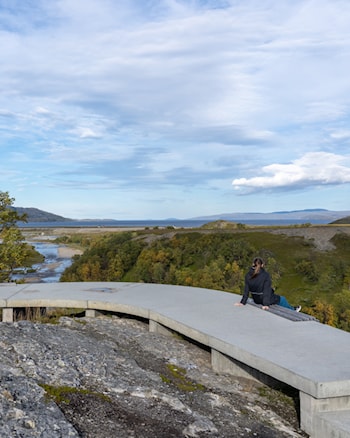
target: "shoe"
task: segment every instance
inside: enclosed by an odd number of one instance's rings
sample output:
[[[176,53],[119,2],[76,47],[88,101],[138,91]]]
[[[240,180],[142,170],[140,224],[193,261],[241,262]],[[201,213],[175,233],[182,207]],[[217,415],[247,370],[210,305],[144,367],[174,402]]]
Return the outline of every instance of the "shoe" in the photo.
[[[301,306],[300,305],[295,307],[294,306],[294,310],[297,312],[300,312],[301,310]]]

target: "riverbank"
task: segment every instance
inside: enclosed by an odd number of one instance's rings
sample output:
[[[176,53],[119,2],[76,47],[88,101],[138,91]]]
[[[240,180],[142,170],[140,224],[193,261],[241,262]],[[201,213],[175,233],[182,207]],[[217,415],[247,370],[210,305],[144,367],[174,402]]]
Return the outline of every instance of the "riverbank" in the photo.
[[[44,259],[43,263],[34,264],[32,267],[33,270],[26,273],[19,273],[13,276],[14,280],[26,283],[49,283],[58,282],[62,273],[71,265],[73,256],[82,254],[83,250],[61,244],[58,244],[47,239],[39,239],[35,240],[27,240],[27,242],[35,248],[37,252],[43,255]]]
[[[58,258],[71,258],[76,255],[80,255],[84,252],[82,250],[75,248],[63,245],[59,245],[58,250]]]

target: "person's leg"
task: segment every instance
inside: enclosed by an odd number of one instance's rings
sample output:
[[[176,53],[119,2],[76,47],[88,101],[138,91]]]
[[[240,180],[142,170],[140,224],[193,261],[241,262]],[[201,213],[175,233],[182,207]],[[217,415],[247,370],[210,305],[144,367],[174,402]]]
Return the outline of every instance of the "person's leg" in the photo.
[[[279,305],[286,308],[293,310],[295,310],[295,307],[291,306],[288,302],[286,298],[284,296],[280,296],[280,300]]]

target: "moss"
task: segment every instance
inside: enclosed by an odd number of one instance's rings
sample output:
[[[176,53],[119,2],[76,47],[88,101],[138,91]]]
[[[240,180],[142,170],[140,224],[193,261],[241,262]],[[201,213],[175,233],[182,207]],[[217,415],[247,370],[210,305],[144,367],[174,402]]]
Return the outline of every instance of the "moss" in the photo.
[[[180,367],[173,364],[166,364],[166,374],[161,374],[160,376],[163,382],[168,384],[172,384],[182,391],[188,392],[201,391],[205,390],[205,387],[201,384],[191,381],[186,375],[187,373],[185,369]]]
[[[260,396],[266,398],[269,403],[274,403],[279,402],[284,403],[288,405],[294,405],[294,394],[289,395],[281,391],[277,390],[275,390],[266,386],[262,386],[258,388],[258,392]]]
[[[161,374],[160,376],[163,382],[169,384],[171,384],[172,383],[170,378],[166,377],[165,375]]]
[[[69,395],[75,394],[84,395],[91,395],[97,397],[99,397],[104,400],[109,402],[112,400],[104,394],[85,389],[78,388],[74,387],[64,386],[59,386],[59,387],[46,384],[39,385],[45,390],[47,398],[53,400],[58,404],[63,404],[61,403],[69,404],[70,402]]]

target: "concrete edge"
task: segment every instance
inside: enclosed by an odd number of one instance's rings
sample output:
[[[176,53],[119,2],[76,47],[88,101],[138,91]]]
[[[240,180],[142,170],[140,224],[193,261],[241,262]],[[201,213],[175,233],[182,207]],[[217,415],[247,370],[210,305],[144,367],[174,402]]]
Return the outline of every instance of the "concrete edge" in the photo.
[[[306,393],[316,398],[328,397],[329,395],[320,394],[324,388],[317,382],[312,381],[294,373],[271,362],[254,355],[238,347],[195,329],[163,315],[158,312],[150,311],[149,319],[163,326],[204,345],[219,352],[236,361],[240,362],[258,372],[265,374],[279,381]]]
[[[277,380],[306,393],[316,397],[318,396],[318,386],[317,382],[312,381],[294,373],[287,369],[275,364],[272,362],[250,353],[243,349],[225,342],[214,337],[210,337],[209,344],[210,347],[224,354],[228,357],[242,363],[246,366],[272,377]]]
[[[41,298],[23,299],[25,298],[16,299],[16,297],[5,300],[6,305],[2,307],[10,308],[29,307],[49,307],[72,308],[87,308],[88,304],[88,300],[66,299],[48,299]]]
[[[136,316],[144,318],[150,320],[150,310],[143,307],[127,304],[116,303],[112,303],[107,301],[92,300],[88,300],[86,309],[90,309],[108,311]]]

